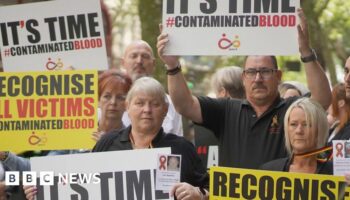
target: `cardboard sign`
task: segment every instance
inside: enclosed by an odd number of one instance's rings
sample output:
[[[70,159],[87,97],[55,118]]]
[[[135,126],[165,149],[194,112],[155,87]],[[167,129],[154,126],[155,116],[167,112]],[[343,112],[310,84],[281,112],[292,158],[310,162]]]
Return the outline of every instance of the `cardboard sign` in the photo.
[[[300,5],[299,0],[271,0],[267,1],[257,0],[213,0],[201,1],[179,0],[163,0],[163,17],[162,22],[164,32],[169,34],[169,41],[165,54],[170,55],[293,55],[298,53],[297,29],[298,19],[296,12]]]
[[[57,70],[74,68],[75,69],[108,69],[108,65],[101,10],[99,0],[62,0],[60,1],[51,1],[0,7],[0,47],[4,70],[5,72],[16,71],[38,71]]]
[[[97,86],[98,82],[97,77],[97,71],[49,71],[51,72],[11,73],[0,73],[0,150],[14,151],[29,150],[77,149],[78,148],[92,148],[95,143],[91,138],[91,133],[97,129],[97,105],[98,99]]]
[[[155,170],[157,166],[157,154],[171,154],[171,148],[155,148],[153,149],[119,151],[115,151],[96,153],[89,153],[69,155],[59,156],[51,156],[31,158],[31,162],[32,170],[37,172],[50,171],[54,171],[55,177],[54,186],[49,186],[37,185],[38,191],[37,200],[68,199],[92,199],[96,200],[115,199],[169,199],[169,195],[160,191],[155,191]],[[62,184],[58,181],[57,173],[78,173],[87,175],[99,172],[99,182],[92,179],[89,181],[79,181],[73,184],[69,183]]]
[[[267,171],[235,168],[213,167],[210,170],[210,199],[214,200],[225,199],[342,199],[341,196],[345,199],[350,199],[350,187],[347,187],[344,181],[344,177],[328,175],[320,175],[314,174]]]

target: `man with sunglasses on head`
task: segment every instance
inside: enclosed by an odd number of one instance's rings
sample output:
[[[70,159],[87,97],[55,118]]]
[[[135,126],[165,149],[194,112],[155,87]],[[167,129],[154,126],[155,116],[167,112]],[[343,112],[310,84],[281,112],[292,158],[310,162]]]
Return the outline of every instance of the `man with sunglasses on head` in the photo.
[[[242,75],[243,83],[245,87],[246,96],[246,100],[232,99],[214,99],[207,97],[193,97],[187,86],[184,77],[181,72],[181,68],[177,56],[164,56],[163,51],[169,39],[167,34],[161,34],[158,38],[157,46],[159,55],[167,67],[168,83],[168,87],[170,95],[178,112],[193,121],[210,129],[215,133],[219,140],[219,166],[247,168],[258,168],[261,164],[274,159],[281,158],[287,155],[284,145],[283,120],[285,113],[290,104],[298,98],[296,97],[285,99],[280,99],[278,91],[278,85],[281,81],[282,73],[278,68],[275,56],[247,56],[245,64],[244,71]],[[325,109],[329,106],[331,99],[331,93],[327,78],[316,58],[314,51],[310,49],[306,20],[303,12],[299,8],[298,13],[302,23],[298,27],[298,40],[301,59],[304,62],[308,86],[311,92],[311,98],[318,101]]]

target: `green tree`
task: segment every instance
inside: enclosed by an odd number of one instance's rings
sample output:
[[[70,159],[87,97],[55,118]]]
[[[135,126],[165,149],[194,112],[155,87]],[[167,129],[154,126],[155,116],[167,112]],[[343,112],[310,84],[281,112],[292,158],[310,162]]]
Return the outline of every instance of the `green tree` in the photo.
[[[141,24],[141,28],[142,34],[141,32],[142,39],[148,42],[151,46],[155,54],[156,59],[156,63],[155,78],[164,84],[166,83],[166,79],[164,67],[163,63],[158,59],[156,45],[158,35],[160,34],[159,29],[159,24],[161,23],[162,5],[162,1],[160,0],[139,0],[138,3],[138,10],[140,18]]]
[[[309,21],[311,41],[318,53],[320,62],[329,72],[332,85],[337,83],[337,76],[335,66],[337,61],[339,60],[341,65],[345,63],[349,50],[344,47],[349,46],[350,22],[350,13],[349,9],[350,3],[348,0],[309,0],[307,1],[302,1],[302,6],[307,16]]]

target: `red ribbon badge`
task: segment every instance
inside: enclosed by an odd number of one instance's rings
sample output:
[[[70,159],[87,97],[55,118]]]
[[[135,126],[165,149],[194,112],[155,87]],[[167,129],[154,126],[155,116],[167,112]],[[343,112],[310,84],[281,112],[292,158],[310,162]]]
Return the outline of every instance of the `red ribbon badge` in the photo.
[[[163,155],[159,157],[159,163],[160,161],[159,170],[163,170],[161,169],[166,170],[166,157]]]
[[[337,153],[336,152],[336,157],[341,156],[339,157],[343,157],[342,151],[343,149],[343,144],[341,143],[337,143],[335,147],[336,147]]]

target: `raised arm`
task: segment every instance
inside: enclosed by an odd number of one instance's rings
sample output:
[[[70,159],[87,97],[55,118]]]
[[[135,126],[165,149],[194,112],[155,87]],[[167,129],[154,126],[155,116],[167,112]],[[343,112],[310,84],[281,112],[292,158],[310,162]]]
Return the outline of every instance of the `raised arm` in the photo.
[[[164,55],[164,51],[165,47],[169,41],[168,34],[162,33],[157,37],[157,44],[158,54],[161,60],[165,63],[167,67],[167,71],[172,70],[168,75],[168,88],[170,96],[178,113],[191,120],[198,123],[202,123],[202,117],[200,105],[198,99],[192,95],[186,83],[186,81],[183,75],[180,71],[176,73],[175,68],[180,67],[179,61],[177,56],[168,56]]]
[[[329,83],[324,71],[321,66],[319,62],[315,59],[314,61],[304,61],[306,75],[307,79],[307,83],[311,93],[311,98],[317,101],[322,105],[324,109],[327,109],[331,102],[331,92]],[[313,53],[310,47],[309,38],[308,27],[307,23],[306,18],[302,9],[298,9],[298,14],[300,19],[300,23],[297,28],[298,28],[298,34],[299,50],[302,58],[308,58],[312,57]]]

